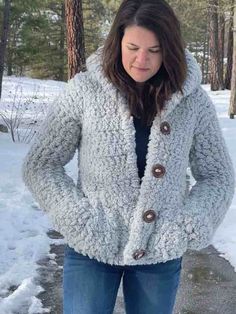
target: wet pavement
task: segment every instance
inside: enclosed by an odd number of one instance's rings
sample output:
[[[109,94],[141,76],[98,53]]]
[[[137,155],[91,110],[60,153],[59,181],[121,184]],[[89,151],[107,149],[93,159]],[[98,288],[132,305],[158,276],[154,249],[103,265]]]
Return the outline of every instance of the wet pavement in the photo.
[[[177,295],[174,314],[236,314],[236,274],[229,262],[222,258],[212,245],[202,251],[189,251],[183,256],[183,260],[181,278],[179,289]],[[50,308],[50,314],[62,314],[62,280],[63,250],[63,245],[51,245],[51,253],[55,253],[55,259],[46,258],[43,260],[39,261],[39,270],[40,275],[39,284],[46,290],[38,296],[45,307]],[[122,292],[122,282],[117,297],[115,309],[113,314],[125,314]],[[57,233],[53,232],[48,235],[53,238],[58,237]]]
[[[210,246],[200,251],[188,251],[184,256],[183,260],[181,280],[176,302],[175,310],[174,314],[236,314],[236,274],[233,267],[224,258],[220,257],[218,251],[212,246]]]

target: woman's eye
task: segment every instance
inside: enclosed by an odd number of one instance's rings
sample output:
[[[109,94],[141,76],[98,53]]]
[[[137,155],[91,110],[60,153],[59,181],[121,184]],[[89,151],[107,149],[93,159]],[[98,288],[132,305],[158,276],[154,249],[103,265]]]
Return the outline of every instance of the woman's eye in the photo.
[[[132,48],[128,47],[129,50],[134,51],[138,50],[138,48]]]
[[[132,47],[128,47],[127,46],[128,50],[132,51],[136,51],[140,48],[133,48],[135,47],[130,48]],[[149,50],[150,53],[158,53],[162,50]]]
[[[159,50],[150,50],[151,53],[159,53],[161,51]]]

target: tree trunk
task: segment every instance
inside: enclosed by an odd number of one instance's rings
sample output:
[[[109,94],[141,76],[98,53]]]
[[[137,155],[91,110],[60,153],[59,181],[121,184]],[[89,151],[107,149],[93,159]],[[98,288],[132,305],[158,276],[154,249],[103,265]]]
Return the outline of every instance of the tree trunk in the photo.
[[[234,0],[234,12],[233,31],[233,65],[232,70],[231,89],[231,94],[229,112],[230,118],[234,118],[234,116],[236,113],[236,0]]]
[[[67,34],[67,38],[68,60],[68,79],[72,78],[77,73],[81,71],[85,71],[86,69],[85,49],[84,38],[83,16],[82,9],[82,0],[66,0],[66,14]]]
[[[65,72],[64,63],[65,53],[64,49],[65,45],[65,26],[64,28],[65,22],[65,4],[63,1],[61,4],[61,18],[60,35],[60,53],[59,51],[60,57],[59,74],[59,80],[64,81],[65,77],[65,75],[64,70]]]
[[[229,25],[228,41],[227,54],[227,63],[225,79],[225,88],[229,90],[231,89],[231,80],[232,72],[233,54],[233,25],[234,7],[234,0],[232,0],[231,3],[232,3],[232,7]]]
[[[220,89],[219,88],[220,84],[219,79],[219,66],[218,35],[218,9],[219,5],[218,4],[218,0],[209,0],[209,17],[210,21],[209,26],[209,31],[210,39],[209,37],[210,53],[210,76],[211,90],[215,91]]]
[[[205,34],[203,46],[203,55],[202,59],[201,68],[203,76],[203,84],[207,84],[208,82],[208,61],[209,55],[208,57],[209,45],[209,26],[207,26],[205,32]]]
[[[224,89],[224,48],[225,30],[225,21],[224,12],[220,12],[219,17],[219,36],[218,40],[219,46],[218,44],[219,50],[219,64],[218,62],[219,70],[219,89],[222,90]]]
[[[6,62],[7,70],[7,76],[11,76],[13,75],[12,62],[12,51],[9,51],[8,49],[7,54],[7,58]]]
[[[5,0],[4,6],[3,17],[3,24],[1,37],[0,48],[0,97],[1,99],[2,89],[2,82],[4,70],[4,65],[5,53],[7,45],[7,41],[9,28],[10,7],[10,0]]]

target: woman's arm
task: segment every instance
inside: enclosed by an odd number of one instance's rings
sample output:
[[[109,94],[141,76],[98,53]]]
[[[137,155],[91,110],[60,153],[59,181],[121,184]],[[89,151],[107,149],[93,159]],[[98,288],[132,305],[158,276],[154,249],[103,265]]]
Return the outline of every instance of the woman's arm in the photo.
[[[187,197],[183,211],[185,216],[186,230],[189,236],[189,242],[188,247],[192,249],[200,249],[209,245],[213,235],[216,229],[222,221],[231,203],[233,197],[235,180],[233,167],[220,127],[215,108],[210,98],[204,90],[200,87],[197,93],[197,104],[199,107],[199,118],[195,130],[194,138],[189,158],[191,170],[196,183],[192,188],[188,197]]]
[[[84,197],[82,192],[78,190],[72,179],[65,172],[64,166],[72,159],[79,144],[81,132],[81,119],[83,103],[83,96],[78,94],[78,88],[80,83],[76,77],[69,82],[65,91],[54,101],[53,106],[41,127],[24,161],[22,169],[24,182],[31,192],[39,204],[41,208],[47,211],[51,217],[54,223],[54,227],[65,236],[70,235],[76,230],[82,231],[90,215],[88,199]]]

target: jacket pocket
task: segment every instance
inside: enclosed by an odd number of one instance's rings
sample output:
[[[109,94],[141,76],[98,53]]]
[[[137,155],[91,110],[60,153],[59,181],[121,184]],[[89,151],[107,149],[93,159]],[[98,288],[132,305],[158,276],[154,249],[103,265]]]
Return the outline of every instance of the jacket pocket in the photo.
[[[188,244],[188,238],[183,221],[181,213],[180,215],[175,212],[173,212],[170,216],[170,212],[168,210],[168,214],[164,212],[163,213],[158,220],[156,224],[155,229],[151,235],[149,241],[149,250],[154,252],[157,251],[158,255],[162,255],[163,259],[166,260],[181,256],[186,252]]]

